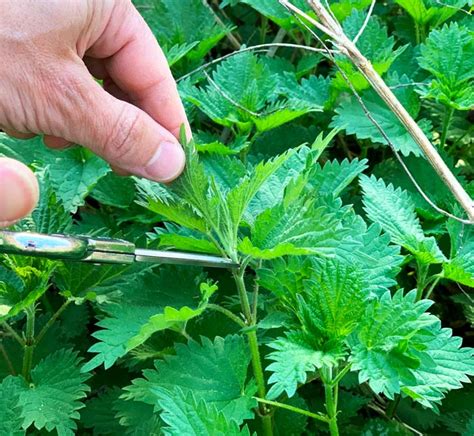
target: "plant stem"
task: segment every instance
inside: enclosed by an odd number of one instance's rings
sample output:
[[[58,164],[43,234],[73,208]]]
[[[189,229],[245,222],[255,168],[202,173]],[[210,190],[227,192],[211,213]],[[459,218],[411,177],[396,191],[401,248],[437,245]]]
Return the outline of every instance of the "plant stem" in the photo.
[[[327,416],[321,414],[317,414],[303,409],[282,403],[268,400],[256,397],[253,397],[260,403],[262,403],[276,407],[288,410],[299,414],[307,416],[326,423],[329,423],[329,420]]]
[[[16,376],[16,372],[14,367],[8,354],[3,344],[4,343],[0,343],[0,352],[3,356],[5,361],[6,361],[8,367],[11,374],[11,375]]]
[[[339,436],[339,433],[337,421],[337,409],[338,387],[338,383],[333,383],[332,376],[332,368],[321,369],[321,377],[324,385],[325,395],[325,402],[328,418],[329,429],[331,436]]]
[[[34,336],[35,332],[35,308],[34,303],[26,309],[27,320],[26,321],[25,344],[23,359],[22,372],[23,377],[28,381],[30,381],[30,376],[33,359],[33,355],[35,346],[35,340]]]
[[[265,381],[258,344],[256,329],[250,329],[245,333],[247,333],[251,357],[253,371],[257,386],[257,390],[259,398],[265,398],[266,392]],[[256,326],[256,319],[253,318],[244,279],[245,268],[241,268],[240,270],[235,270],[233,273],[234,278],[237,288],[242,308],[246,321],[247,327],[252,327]],[[263,403],[259,403],[259,411],[261,416],[263,428],[263,434],[266,436],[273,436],[273,431],[272,416]]]
[[[207,307],[209,309],[221,313],[233,321],[237,324],[242,328],[246,328],[247,326],[244,321],[237,316],[229,310],[221,306],[214,304],[208,304]]]
[[[418,301],[422,299],[424,290],[426,285],[426,279],[428,272],[429,268],[429,264],[428,266],[421,264],[417,262],[417,269],[416,267],[417,275],[417,290],[416,301]]]
[[[41,342],[48,330],[61,315],[67,307],[68,307],[72,300],[66,300],[47,322],[41,330],[36,339],[35,344],[36,345]]]
[[[454,112],[454,108],[450,107],[446,108],[446,112],[444,117],[441,136],[440,142],[440,146],[441,150],[445,146],[447,137]]]
[[[401,395],[399,394],[397,394],[394,399],[386,410],[386,416],[391,419],[394,417],[396,410],[399,404],[401,399]]]
[[[15,330],[5,321],[2,324],[5,329],[23,348],[25,346],[25,342]]]
[[[436,286],[441,279],[442,278],[441,276],[437,276],[433,281],[425,296],[426,299],[429,299]]]

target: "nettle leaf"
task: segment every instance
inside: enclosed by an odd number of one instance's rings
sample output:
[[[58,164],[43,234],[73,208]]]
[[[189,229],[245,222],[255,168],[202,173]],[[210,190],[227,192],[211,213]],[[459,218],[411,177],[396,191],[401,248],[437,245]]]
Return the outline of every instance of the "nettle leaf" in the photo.
[[[26,263],[21,265],[11,264],[12,271],[10,271],[0,266],[0,321],[4,321],[17,315],[28,307],[35,303],[46,292],[50,285],[49,281],[56,266],[56,263],[43,259],[35,259],[29,258],[23,259]]]
[[[239,251],[254,258],[271,259],[287,255],[306,255],[311,254],[323,256],[332,256],[342,240],[347,238],[350,231],[337,216],[337,209],[340,209],[340,203],[335,207],[336,211],[318,202],[316,198],[307,198],[302,195],[291,200],[288,199],[294,194],[290,192],[281,204],[265,211],[258,216],[251,228],[251,237],[245,237],[239,245]]]
[[[158,391],[158,405],[162,410],[161,417],[168,426],[163,428],[163,434],[169,436],[179,436],[183,435],[196,436],[251,436],[247,426],[241,430],[236,422],[229,419],[212,404],[209,404],[202,400],[198,400],[194,395],[192,391],[185,392],[180,389],[176,389],[171,396],[168,391]]]
[[[40,196],[38,204],[29,217],[26,218],[14,227],[26,231],[32,231],[40,233],[52,234],[57,233],[68,233],[72,226],[72,218],[70,213],[66,211],[62,202],[57,196],[48,171],[46,170],[40,170],[35,173],[39,183],[40,191]]]
[[[372,64],[377,72],[382,75],[388,71],[391,65],[399,55],[403,52],[406,47],[401,47],[394,50],[395,40],[393,36],[388,37],[388,29],[377,17],[372,16],[369,20],[363,33],[357,41],[357,46],[361,52]],[[360,91],[369,87],[367,80],[362,75],[347,58],[339,55],[336,57],[338,66],[344,71],[355,88]],[[355,38],[359,31],[362,27],[368,14],[364,11],[353,9],[351,15],[344,20],[343,25],[343,29],[346,35],[351,39]],[[340,71],[337,71],[332,84],[338,89],[347,90],[348,86]]]
[[[136,6],[153,31],[164,50],[170,63],[173,64],[185,57],[193,61],[201,60],[232,28],[227,25],[219,25],[216,20],[211,9],[199,0],[133,0]]]
[[[59,435],[73,435],[77,427],[76,421],[80,416],[78,410],[84,407],[82,400],[90,389],[84,382],[90,377],[80,372],[80,360],[77,353],[67,350],[60,350],[50,355],[40,362],[31,372],[31,382],[28,386],[23,380],[24,385],[19,395],[18,406],[21,410],[23,421],[22,427],[26,430],[32,425],[38,430],[44,429],[50,431],[56,429]]]
[[[315,186],[318,195],[324,196],[329,195],[337,198],[347,186],[367,168],[367,160],[365,159],[360,160],[356,159],[349,161],[348,159],[344,159],[341,163],[335,160],[326,162],[322,168],[321,168],[320,164],[317,164],[318,170],[316,170],[310,180],[310,183]]]
[[[436,27],[444,22],[457,13],[457,11],[465,6],[468,2],[465,0],[448,0],[441,2],[434,0],[395,0],[399,5],[403,7],[416,23],[424,25],[428,24],[432,27]]]
[[[107,390],[85,402],[85,408],[81,412],[81,422],[84,427],[88,429],[93,429],[94,435],[109,435],[118,434],[125,429],[119,424],[114,408],[119,398],[121,391],[118,387],[107,389]]]
[[[471,32],[465,27],[461,27],[455,22],[448,25],[444,25],[442,29],[432,31],[426,41],[421,46],[421,56],[418,60],[421,67],[430,72],[434,77],[430,84],[429,88],[422,88],[420,92],[423,97],[435,100],[443,104],[459,110],[470,110],[474,105],[474,42]]]
[[[268,382],[274,384],[268,394],[270,398],[276,398],[285,391],[290,398],[296,391],[298,384],[306,381],[307,374],[323,367],[335,366],[344,356],[344,340],[357,326],[366,307],[369,295],[365,289],[360,271],[348,264],[327,260],[321,265],[316,264],[312,269],[308,269],[309,278],[301,281],[297,288],[303,288],[297,293],[290,290],[290,295],[284,296],[282,302],[290,306],[296,312],[298,331],[293,330],[284,337],[270,343],[269,347],[275,350],[267,357],[275,362],[266,368],[273,373]],[[285,281],[281,284],[276,280],[268,280],[270,274],[267,273],[267,279],[262,282],[278,295],[284,295]],[[287,278],[291,287],[292,277]],[[296,302],[291,301],[292,297]]]
[[[314,269],[310,278],[304,282],[304,293],[296,296],[299,304],[298,311],[298,317],[301,321],[305,330],[311,332],[322,340],[339,342],[348,336],[353,331],[365,309],[369,295],[365,289],[362,273],[357,268],[345,263],[331,260],[327,260],[323,264],[318,266]]]
[[[155,411],[153,406],[142,402],[126,401],[120,398],[113,404],[113,411],[116,412],[116,418],[118,418],[122,430],[126,435],[135,436],[152,435],[157,436],[162,434],[163,422],[160,417]]]
[[[451,239],[451,259],[443,264],[443,277],[450,279],[463,284],[467,286],[474,287],[474,231],[472,231],[472,226],[466,226],[451,219],[448,223],[448,227]]]
[[[295,22],[291,15],[283,5],[276,1],[270,0],[240,0],[241,3],[247,4],[263,15],[275,22],[278,26],[286,29],[290,29],[295,26]],[[306,0],[295,0],[291,3],[303,11],[309,11],[310,9],[307,4]]]
[[[132,205],[135,197],[135,181],[131,178],[120,177],[114,173],[110,173],[100,180],[99,181],[91,193],[91,197],[98,201],[102,204],[119,208],[127,208]]]
[[[272,72],[267,64],[251,53],[245,52],[234,56],[222,62],[216,69],[209,84],[204,88],[195,88],[187,95],[187,99],[193,103],[215,122],[227,127],[237,126],[241,132],[249,132],[254,125],[260,133],[277,127],[295,119],[309,112],[322,111],[323,107],[316,101],[288,96],[288,99],[276,98],[280,93],[278,75]],[[322,84],[317,88],[327,94],[328,82],[326,88]],[[326,99],[322,96],[319,100]]]
[[[445,261],[445,257],[437,245],[436,240],[432,237],[426,237],[423,232],[420,222],[415,213],[415,206],[411,198],[406,191],[404,191],[399,188],[395,189],[392,184],[386,185],[382,179],[376,179],[374,176],[370,177],[362,176],[360,181],[364,196],[363,195],[364,208],[370,220],[379,224],[385,232],[389,234],[393,243],[399,244],[408,250],[421,264],[440,263]]]
[[[205,280],[203,275],[196,275],[196,269],[170,266],[162,266],[157,273],[150,272],[130,280],[120,290],[122,295],[114,301],[105,303],[101,308],[107,315],[96,324],[102,328],[91,335],[100,341],[92,346],[88,351],[98,354],[84,366],[83,371],[91,370],[103,364],[106,369],[110,368],[116,361],[132,349],[143,343],[156,332],[167,329],[181,330],[189,319],[199,316],[205,309],[209,296],[203,293],[202,302],[200,298],[201,291],[208,291],[199,285]],[[176,283],[180,284],[181,290],[176,292]]]
[[[254,418],[252,409],[257,403],[252,397],[255,391],[253,384],[246,385],[248,367],[250,362],[250,353],[243,338],[235,335],[223,338],[217,337],[212,341],[207,338],[202,338],[200,344],[191,340],[187,345],[176,344],[176,356],[168,356],[162,361],[155,361],[155,370],[144,370],[144,378],[133,380],[133,384],[125,388],[126,393],[123,397],[129,400],[140,401],[156,406],[158,410],[162,407],[161,397],[165,391],[169,399],[178,400],[179,394],[175,389],[180,389],[186,394],[192,392],[198,401],[204,400],[207,404],[214,407],[229,420],[233,420],[240,424],[243,420]]]
[[[8,376],[3,379],[0,385],[0,434],[7,436],[22,436],[26,433],[22,428],[23,418],[21,415],[21,408],[18,404],[19,396],[20,392],[24,389],[24,381],[20,377]]]
[[[432,200],[437,205],[449,211],[453,211],[453,200],[452,195],[442,180],[426,159],[422,157],[416,157],[411,155],[403,160],[411,173],[415,175],[417,182],[423,190]],[[376,177],[383,178],[386,183],[390,183],[407,191],[415,204],[416,212],[424,218],[431,220],[436,220],[441,218],[440,214],[432,208],[420,194],[414,186],[407,174],[401,167],[398,161],[394,159],[386,159],[375,167],[373,173]],[[440,150],[441,156],[450,169],[459,181],[464,185],[464,178],[460,173],[459,168],[456,168],[452,159]]]
[[[462,348],[462,338],[452,336],[452,329],[442,328],[438,320],[436,326],[430,331],[430,335],[422,334],[423,344],[426,350],[420,357],[421,363],[419,367],[414,370],[415,381],[402,387],[402,392],[424,406],[437,410],[436,403],[440,404],[445,395],[449,391],[462,388],[462,383],[470,383],[469,376],[474,375],[474,349],[466,347]]]
[[[304,384],[307,380],[308,375],[323,367],[331,367],[336,366],[338,362],[343,356],[340,348],[332,346],[322,346],[310,335],[297,331],[291,331],[286,334],[286,337],[281,337],[267,344],[271,349],[276,350],[268,354],[267,358],[274,362],[267,366],[266,370],[272,373],[268,381],[272,386],[266,395],[270,399],[275,399],[285,392],[290,398],[294,396],[299,384]]]
[[[375,392],[384,394],[391,398],[396,394],[402,392],[427,407],[436,407],[434,403],[439,403],[447,391],[461,387],[463,382],[469,382],[467,375],[472,375],[474,370],[473,349],[461,347],[461,338],[453,337],[451,329],[441,329],[439,320],[434,316],[426,312],[432,302],[427,300],[416,301],[416,291],[404,295],[400,290],[392,298],[388,292],[380,301],[375,300],[369,306],[358,328],[351,336],[349,342],[351,353],[352,369],[359,371],[359,383],[367,382]]]
[[[362,93],[361,97],[370,113],[384,131],[396,150],[407,156],[411,154],[418,156],[422,155],[420,148],[414,141],[409,133],[394,114],[373,90],[369,90]],[[368,139],[375,143],[389,145],[378,129],[367,117],[362,107],[355,97],[351,96],[340,104],[336,109],[336,114],[331,123],[331,126],[337,128],[345,130],[347,134],[355,134],[359,140]],[[398,97],[401,102],[414,118],[418,116],[420,109],[420,103],[413,89],[401,87],[393,90],[394,94]],[[417,124],[426,132],[429,132],[431,128],[431,123],[425,119],[420,119]],[[410,83],[410,80],[405,76],[399,79],[394,76],[394,80],[388,83],[396,83],[401,84]]]

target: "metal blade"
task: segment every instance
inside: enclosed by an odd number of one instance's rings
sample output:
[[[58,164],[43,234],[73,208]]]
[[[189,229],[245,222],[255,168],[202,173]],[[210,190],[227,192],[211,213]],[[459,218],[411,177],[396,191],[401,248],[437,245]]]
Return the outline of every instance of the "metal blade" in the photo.
[[[144,262],[181,265],[190,265],[206,267],[227,268],[238,268],[240,265],[226,258],[216,256],[191,253],[143,249],[135,249],[135,260],[138,262]]]

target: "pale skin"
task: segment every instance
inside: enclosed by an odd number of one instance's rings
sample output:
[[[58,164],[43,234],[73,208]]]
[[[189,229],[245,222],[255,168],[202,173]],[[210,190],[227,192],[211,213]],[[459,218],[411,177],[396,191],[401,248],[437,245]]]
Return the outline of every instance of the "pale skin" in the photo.
[[[190,128],[171,73],[163,53],[151,31],[129,0],[3,0],[0,20],[0,129],[12,136],[25,139],[42,134],[46,145],[51,148],[60,149],[76,144],[86,147],[109,162],[116,172],[124,175],[133,174],[163,183],[173,181],[184,169],[185,155],[177,139],[182,124],[190,136]],[[37,203],[39,192],[35,176],[25,165],[11,159],[0,158],[0,226],[4,227],[12,224],[30,213]],[[94,78],[103,80],[102,88]]]

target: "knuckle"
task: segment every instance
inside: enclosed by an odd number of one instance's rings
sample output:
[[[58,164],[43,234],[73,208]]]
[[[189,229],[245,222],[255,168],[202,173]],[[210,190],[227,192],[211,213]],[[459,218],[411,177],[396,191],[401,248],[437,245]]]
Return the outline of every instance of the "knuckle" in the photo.
[[[136,150],[136,144],[140,143],[143,136],[141,132],[145,129],[139,126],[143,126],[143,118],[139,110],[135,110],[130,107],[124,107],[120,114],[110,127],[109,134],[106,139],[104,146],[104,155],[109,158],[117,162],[126,162],[132,164],[137,159]]]

